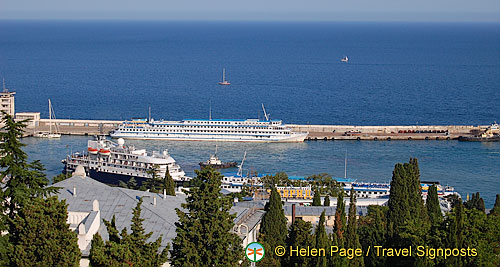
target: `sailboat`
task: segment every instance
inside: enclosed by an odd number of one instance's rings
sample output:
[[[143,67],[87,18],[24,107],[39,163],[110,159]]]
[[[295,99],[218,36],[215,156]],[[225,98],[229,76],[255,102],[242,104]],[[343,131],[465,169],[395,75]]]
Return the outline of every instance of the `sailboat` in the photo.
[[[230,85],[231,83],[227,81],[226,82],[225,75],[225,68],[223,68],[222,81],[217,84],[222,85]]]
[[[348,60],[349,60],[347,56],[345,56],[340,60],[343,62],[348,62]]]
[[[49,132],[40,132],[34,135],[37,137],[44,138],[60,138],[61,136],[60,132],[59,134],[58,132],[57,123],[54,123],[55,132],[54,130],[53,132],[52,122],[52,118],[56,119],[55,116],[55,115],[51,102],[50,98],[48,101],[49,111]]]

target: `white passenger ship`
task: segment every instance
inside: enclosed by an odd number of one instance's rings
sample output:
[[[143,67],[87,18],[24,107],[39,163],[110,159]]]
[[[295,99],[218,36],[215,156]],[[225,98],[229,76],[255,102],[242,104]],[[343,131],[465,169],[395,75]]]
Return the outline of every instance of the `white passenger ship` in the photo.
[[[252,142],[303,142],[308,133],[293,132],[291,128],[284,125],[281,120],[270,120],[267,114],[264,111],[265,120],[253,119],[187,119],[180,121],[159,121],[142,119],[138,119],[124,122],[116,129],[109,133],[112,138],[138,139],[188,140],[205,141],[229,141]]]
[[[65,165],[65,172],[74,171],[78,165],[82,165],[91,178],[95,179],[104,183],[118,185],[120,181],[126,182],[133,177],[139,185],[153,176],[147,171],[157,167],[157,177],[164,178],[167,169],[175,182],[181,184],[191,179],[190,177],[186,177],[184,172],[176,162],[169,154],[166,149],[161,153],[154,151],[148,155],[145,149],[136,149],[132,146],[126,146],[123,139],[118,139],[117,143],[111,141],[106,139],[100,138],[101,139],[88,141],[87,153],[74,153],[62,161]]]

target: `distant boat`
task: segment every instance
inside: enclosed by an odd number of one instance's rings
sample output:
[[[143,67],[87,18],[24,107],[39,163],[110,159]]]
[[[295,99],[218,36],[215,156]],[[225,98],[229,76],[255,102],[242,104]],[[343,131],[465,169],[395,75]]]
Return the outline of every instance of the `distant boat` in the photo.
[[[348,60],[349,60],[347,56],[344,57],[340,60],[343,62],[348,62]]]
[[[217,84],[222,85],[230,85],[231,83],[227,81],[226,82],[225,75],[225,68],[223,68],[222,81]]]
[[[49,132],[37,132],[39,133],[35,134],[35,137],[46,138],[60,138],[62,134],[58,133],[57,123],[54,124],[55,131],[53,131],[52,124],[52,116],[55,120],[55,114],[53,108],[51,104],[51,100],[49,98],[48,102],[49,110]]]

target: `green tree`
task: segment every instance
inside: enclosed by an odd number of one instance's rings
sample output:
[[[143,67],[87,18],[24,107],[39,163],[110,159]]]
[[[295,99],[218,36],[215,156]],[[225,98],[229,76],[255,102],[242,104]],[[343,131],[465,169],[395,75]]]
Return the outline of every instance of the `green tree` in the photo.
[[[313,199],[312,206],[321,206],[321,200],[320,191],[318,187],[316,187],[315,186]]]
[[[161,187],[161,184],[163,179],[159,177],[158,172],[159,174],[159,165],[155,164],[145,172],[149,175],[149,178],[141,184],[146,187],[146,191],[148,188],[151,192],[158,193]]]
[[[465,203],[465,207],[468,209],[475,209],[485,212],[485,206],[483,198],[480,197],[480,193],[478,192],[474,194],[473,193],[471,199]]]
[[[177,235],[173,241],[173,248],[171,252],[171,264],[174,266],[235,266],[244,256],[240,238],[236,234],[231,232],[233,228],[235,215],[230,214],[229,211],[232,205],[231,200],[220,193],[220,189],[222,176],[212,168],[205,168],[200,171],[196,170],[197,177],[201,183],[200,187],[196,187],[191,189],[186,201],[182,206],[187,211],[176,210],[179,220],[176,224],[176,231]]]
[[[108,232],[109,240],[104,242],[98,232],[94,236],[91,245],[89,258],[91,266],[160,266],[167,261],[169,246],[158,253],[162,240],[162,236],[153,242],[146,242],[151,237],[152,232],[146,234],[142,225],[144,220],[140,216],[141,213],[142,197],[133,210],[131,231],[130,235],[125,227],[120,234],[115,224],[115,215],[110,222],[103,219]]]
[[[25,125],[21,122],[15,122],[13,117],[3,111],[3,116],[2,121],[4,125],[0,134],[0,163],[0,177],[4,177],[2,180],[4,191],[0,190],[1,201],[2,203],[0,213],[2,215],[6,215],[13,220],[18,209],[22,208],[24,203],[33,197],[48,196],[49,194],[57,192],[57,188],[51,187],[46,187],[49,181],[43,172],[45,167],[38,161],[28,162],[28,158],[26,153],[22,149],[25,145],[19,141],[23,134]],[[6,221],[6,217],[2,216],[2,221],[5,226]]]
[[[170,174],[168,166],[167,167],[163,181],[162,189],[165,189],[167,195],[175,196],[175,183],[171,175]]]
[[[325,211],[324,209],[322,213],[321,213],[319,221],[315,231],[315,248],[320,249],[325,249],[325,256],[314,257],[315,265],[315,266],[322,267],[326,267],[328,262],[328,258],[326,256],[328,254],[330,245],[330,241],[327,234],[326,235],[325,224]]]
[[[385,246],[387,230],[387,216],[388,208],[385,206],[378,206],[372,205],[368,207],[368,213],[366,217],[360,217],[358,231],[360,239],[360,242],[363,248],[363,251],[367,251],[368,247],[374,245]],[[366,266],[372,267],[381,266],[385,266],[386,258],[380,255],[378,256],[374,253],[370,253],[369,255],[365,255],[364,262]]]
[[[292,182],[288,179],[288,175],[283,172],[279,172],[274,175],[267,175],[261,178],[264,188],[269,189],[270,189],[274,186],[291,186]]]
[[[346,222],[346,218],[344,197],[344,193],[343,189],[338,193],[337,200],[337,207],[335,213],[335,222],[333,231],[332,240],[333,245],[337,246],[340,248],[345,248],[345,240]],[[337,266],[346,266],[347,264],[346,258],[335,255],[330,258],[330,265]]]
[[[357,232],[357,223],[356,200],[356,194],[352,186],[350,194],[349,213],[346,235],[346,247],[354,249],[361,248],[361,246]],[[364,266],[363,257],[355,257],[347,262],[349,266]]]
[[[23,207],[17,210],[17,214],[12,221],[13,226],[9,231],[9,253],[8,257],[11,266],[79,266],[79,262],[81,255],[77,242],[78,242],[77,235],[69,229],[67,222],[67,206],[64,200],[60,201],[55,197],[50,197],[46,199],[40,198],[33,198],[24,203]]]
[[[266,213],[263,216],[258,240],[262,243],[266,251],[271,251],[262,261],[258,262],[263,266],[279,266],[281,258],[280,258],[273,253],[276,246],[285,244],[287,233],[287,221],[284,213],[280,196],[275,187],[272,185],[270,197],[265,209]]]
[[[427,196],[426,205],[428,216],[432,225],[437,225],[441,223],[443,218],[442,215],[438,196],[437,191],[437,186],[433,185],[429,187]]]
[[[292,224],[289,229],[288,235],[286,243],[288,248],[292,247],[294,248],[304,248],[313,246],[312,226],[310,222],[306,222],[301,219],[296,219]],[[312,259],[308,257],[297,256],[296,254],[290,255],[290,253],[285,265],[298,267],[303,266],[309,266]]]
[[[324,199],[323,205],[326,206],[330,206],[330,199],[328,195],[326,195]]]
[[[496,194],[496,198],[493,208],[490,210],[490,214],[496,214],[500,215],[500,194]]]

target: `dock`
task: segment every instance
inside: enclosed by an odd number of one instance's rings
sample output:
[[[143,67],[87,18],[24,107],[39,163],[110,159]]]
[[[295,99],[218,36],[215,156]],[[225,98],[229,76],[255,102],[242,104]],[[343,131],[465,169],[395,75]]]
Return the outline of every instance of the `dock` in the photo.
[[[471,136],[475,133],[485,130],[488,126],[448,125],[421,125],[399,126],[364,126],[342,125],[311,125],[287,124],[293,131],[300,132],[308,132],[307,141],[352,140],[388,141],[393,140],[452,140],[456,139],[460,136]],[[26,131],[26,136],[31,136],[40,131],[48,131],[51,123],[53,128],[57,125],[59,133],[66,135],[108,135],[110,131],[118,127],[124,121],[112,120],[88,120],[66,119],[40,119],[29,122]]]

